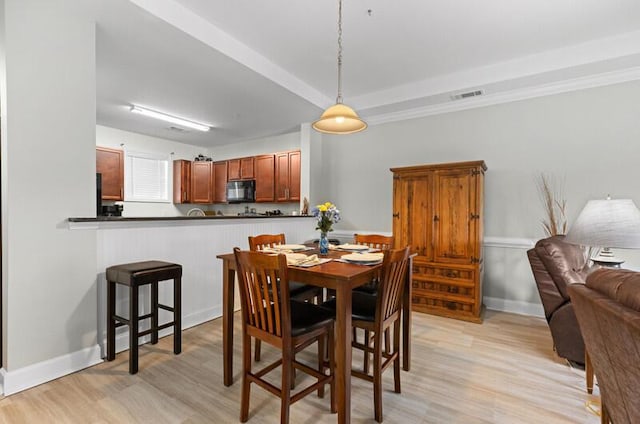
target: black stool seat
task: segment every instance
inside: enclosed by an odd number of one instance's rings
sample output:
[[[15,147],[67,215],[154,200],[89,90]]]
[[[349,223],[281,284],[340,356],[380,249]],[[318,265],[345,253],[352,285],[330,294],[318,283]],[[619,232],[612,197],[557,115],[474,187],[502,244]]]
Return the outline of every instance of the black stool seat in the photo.
[[[125,325],[129,327],[129,347],[130,351],[129,366],[129,372],[134,375],[138,370],[138,338],[151,333],[151,343],[155,345],[158,341],[158,330],[174,326],[174,353],[178,355],[181,351],[181,283],[182,269],[181,265],[167,262],[152,260],[111,266],[106,269],[107,291],[107,361],[115,360],[115,328]],[[129,318],[127,319],[116,314],[116,284],[124,285],[129,287]],[[158,281],[173,280],[173,307],[158,303]],[[139,286],[151,284],[151,313],[144,315],[139,315]],[[173,313],[173,321],[159,325],[158,320],[158,309],[166,310]],[[139,320],[151,318],[151,325],[149,329],[144,331],[139,331]]]

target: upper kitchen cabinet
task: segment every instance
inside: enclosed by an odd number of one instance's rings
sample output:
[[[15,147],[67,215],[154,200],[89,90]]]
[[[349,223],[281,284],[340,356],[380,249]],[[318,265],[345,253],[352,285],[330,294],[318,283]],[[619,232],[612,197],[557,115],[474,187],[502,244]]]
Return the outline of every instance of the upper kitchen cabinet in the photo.
[[[228,160],[228,181],[236,180],[255,179],[254,166],[254,157],[245,157],[247,158],[232,159]]]
[[[191,203],[191,161],[187,160],[174,160],[173,165],[173,199],[174,203]]]
[[[96,172],[102,174],[102,199],[118,201],[124,200],[124,154],[123,150],[100,147],[96,147]]]
[[[276,196],[275,200],[279,202],[291,202],[300,200],[300,159],[301,161],[300,151],[290,151],[275,154],[275,184]]]
[[[275,194],[275,155],[271,154],[269,155],[263,155],[255,157],[255,177],[256,182],[255,193],[255,202],[273,202]]]
[[[214,199],[214,183],[213,162],[207,161],[195,161],[191,163],[191,203],[199,203],[204,204],[209,203],[213,203]]]
[[[221,161],[219,162],[213,162],[213,176],[214,180],[213,189],[214,187],[213,199],[214,203],[226,203],[226,188],[228,169],[228,161]]]

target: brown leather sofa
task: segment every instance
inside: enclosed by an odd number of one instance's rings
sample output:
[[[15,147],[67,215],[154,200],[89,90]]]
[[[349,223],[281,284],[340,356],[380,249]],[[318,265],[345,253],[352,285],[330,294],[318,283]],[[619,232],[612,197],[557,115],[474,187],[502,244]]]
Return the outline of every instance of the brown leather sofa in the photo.
[[[599,269],[589,275],[585,285],[570,285],[569,292],[599,385],[603,409],[602,423],[628,424],[640,423],[640,273],[622,269]]]
[[[563,236],[553,236],[539,241],[527,253],[554,343],[554,349],[559,356],[579,364],[584,364],[585,353],[583,340],[567,289],[568,285],[575,283],[584,283],[586,276],[585,266],[586,262],[586,256],[583,249],[579,246],[563,242]]]

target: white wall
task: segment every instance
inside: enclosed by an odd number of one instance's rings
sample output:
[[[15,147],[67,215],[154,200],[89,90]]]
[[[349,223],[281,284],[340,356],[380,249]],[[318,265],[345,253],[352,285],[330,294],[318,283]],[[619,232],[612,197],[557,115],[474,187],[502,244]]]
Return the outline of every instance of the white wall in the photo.
[[[313,183],[325,198],[337,204],[343,215],[343,221],[335,227],[341,229],[391,231],[392,197],[392,178],[390,167],[484,159],[488,167],[485,186],[485,239],[495,237],[539,239],[543,237],[540,221],[544,217],[535,182],[536,176],[543,172],[564,181],[569,221],[573,221],[588,199],[603,198],[608,194],[615,198],[631,198],[640,206],[640,169],[638,165],[640,132],[640,121],[637,116],[640,82],[626,83],[416,119],[374,126],[362,133],[346,136],[323,136],[320,157],[312,159],[312,163],[322,162],[321,179]],[[486,252],[485,297],[504,297],[510,302],[540,303],[523,246],[516,247],[487,247]]]
[[[274,153],[281,151],[294,150],[300,149],[300,144],[299,131],[286,134],[262,138],[216,147],[208,150],[214,161],[216,161]]]
[[[96,281],[95,232],[71,232],[65,227],[68,216],[90,216],[95,213],[95,54],[95,26],[88,9],[93,2],[84,0],[5,0],[2,4],[4,22],[0,27],[3,32],[2,105],[2,185],[3,325],[4,369],[8,373],[36,363],[75,352],[82,352],[90,363],[96,348]],[[74,370],[71,363],[66,372]]]
[[[167,155],[171,161],[181,159],[192,160],[199,154],[207,154],[207,148],[189,145],[165,139],[158,138],[98,125],[96,129],[96,145],[98,146],[122,149],[126,151],[151,153]],[[153,217],[184,215],[193,207],[206,208],[201,205],[146,202],[134,202],[127,201],[118,203],[123,203],[123,216],[132,217]],[[169,177],[170,185],[170,199],[172,199],[173,186],[172,181],[173,169],[170,165]]]

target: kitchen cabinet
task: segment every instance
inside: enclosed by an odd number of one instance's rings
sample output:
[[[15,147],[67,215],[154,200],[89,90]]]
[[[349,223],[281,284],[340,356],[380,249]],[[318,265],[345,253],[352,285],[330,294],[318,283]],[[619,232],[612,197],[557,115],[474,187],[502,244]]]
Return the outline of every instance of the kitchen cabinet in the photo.
[[[228,161],[228,181],[237,180],[254,179],[254,157],[245,157],[247,158],[232,159]]]
[[[276,192],[275,199],[278,202],[291,202],[300,200],[300,151],[290,151],[275,154],[275,188]]]
[[[120,201],[124,200],[124,154],[123,150],[101,147],[96,147],[96,172],[102,174],[102,200],[109,200]]]
[[[213,176],[214,180],[213,187],[214,192],[213,195],[213,203],[226,203],[226,189],[228,166],[228,161],[221,161],[219,162],[214,162],[212,166],[213,166]]]
[[[213,203],[214,183],[213,162],[209,161],[195,161],[191,163],[191,203],[198,203],[202,204]]]
[[[255,202],[273,202],[275,194],[275,154],[270,155],[263,155],[255,157],[255,178],[256,182],[255,193]]]
[[[173,202],[177,204],[184,203],[191,203],[191,161],[187,160],[173,160]]]
[[[413,260],[412,304],[413,310],[480,323],[482,320],[482,295],[483,261],[482,247],[483,231],[483,183],[486,164],[482,161],[417,166],[391,169],[393,173],[393,231],[396,249],[408,245],[416,255]]]

